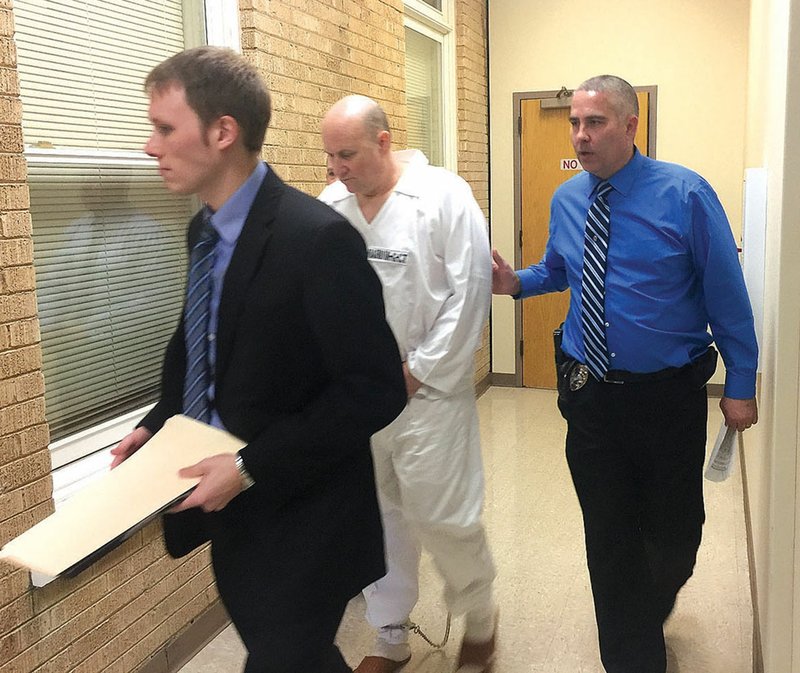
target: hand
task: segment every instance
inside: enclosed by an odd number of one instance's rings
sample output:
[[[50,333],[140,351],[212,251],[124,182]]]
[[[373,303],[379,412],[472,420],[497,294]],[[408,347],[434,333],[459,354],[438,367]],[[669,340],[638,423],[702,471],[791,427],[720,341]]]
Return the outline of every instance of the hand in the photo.
[[[199,483],[189,496],[169,511],[177,512],[199,506],[204,512],[218,511],[222,509],[235,497],[242,491],[242,479],[235,463],[236,455],[231,453],[214,455],[193,465],[181,469],[178,474],[184,478],[200,478]]]
[[[719,404],[725,419],[726,426],[736,428],[740,433],[758,422],[758,413],[756,399],[735,399],[722,397]]]
[[[409,399],[415,395],[422,385],[422,382],[417,379],[410,373],[407,362],[403,362],[403,370],[407,392],[407,396]]]
[[[496,249],[492,249],[492,293],[499,294],[515,295],[519,294],[521,288],[520,283],[520,279],[514,270],[501,256]]]
[[[110,467],[113,469],[136,452],[140,448],[154,435],[144,427],[141,426],[135,429],[124,438],[120,442],[110,453],[114,457]]]

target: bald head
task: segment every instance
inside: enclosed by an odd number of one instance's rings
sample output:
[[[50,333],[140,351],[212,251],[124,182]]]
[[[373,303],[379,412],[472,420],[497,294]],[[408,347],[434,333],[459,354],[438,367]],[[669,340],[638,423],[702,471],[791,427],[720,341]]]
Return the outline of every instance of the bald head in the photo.
[[[374,138],[384,131],[389,133],[389,125],[387,116],[378,103],[372,99],[361,95],[350,95],[343,98],[333,105],[326,114],[323,120],[323,128],[327,120],[333,120],[333,124],[347,121],[359,123],[367,135]]]
[[[334,174],[350,191],[362,197],[382,193],[394,186],[398,176],[398,168],[391,151],[391,138],[387,116],[379,104],[368,97],[351,94],[335,103],[324,116],[321,126],[323,145]]]

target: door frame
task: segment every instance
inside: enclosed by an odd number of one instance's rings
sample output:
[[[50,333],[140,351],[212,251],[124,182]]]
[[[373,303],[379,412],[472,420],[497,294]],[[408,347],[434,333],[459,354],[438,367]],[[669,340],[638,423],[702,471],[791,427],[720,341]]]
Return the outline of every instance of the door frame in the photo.
[[[521,243],[522,225],[521,153],[521,121],[523,101],[542,99],[561,100],[567,90],[565,86],[558,90],[519,92],[513,93],[513,127],[514,201],[514,268],[519,269],[522,264],[522,247]],[[647,157],[656,158],[657,85],[633,86],[635,92],[646,92],[648,96],[648,148]],[[521,301],[516,301],[514,309],[515,335],[515,364],[514,385],[521,388],[523,381],[522,359],[523,355],[521,350],[522,338],[522,308]]]

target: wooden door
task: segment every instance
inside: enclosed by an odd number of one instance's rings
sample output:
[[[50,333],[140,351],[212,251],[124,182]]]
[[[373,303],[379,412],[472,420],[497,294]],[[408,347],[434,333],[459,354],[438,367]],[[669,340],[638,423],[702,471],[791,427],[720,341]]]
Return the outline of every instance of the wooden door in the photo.
[[[570,140],[569,107],[541,107],[542,98],[521,100],[520,176],[522,245],[521,256],[523,268],[540,261],[544,253],[549,230],[549,215],[550,201],[555,190],[560,184],[582,170],[575,156]],[[522,307],[522,384],[526,387],[555,389],[554,353],[552,332],[565,319],[569,303],[569,290],[524,300]],[[639,124],[635,141],[642,154],[648,154],[648,92],[638,92],[640,109]]]

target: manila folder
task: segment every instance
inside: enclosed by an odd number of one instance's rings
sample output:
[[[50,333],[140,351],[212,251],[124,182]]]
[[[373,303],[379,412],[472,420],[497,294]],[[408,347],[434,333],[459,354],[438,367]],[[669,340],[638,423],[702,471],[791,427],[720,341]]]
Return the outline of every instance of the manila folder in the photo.
[[[112,549],[157,515],[185,497],[200,482],[198,478],[180,478],[177,471],[213,455],[236,452],[246,444],[229,433],[179,414],[173,417],[140,449],[116,468],[91,483],[66,501],[52,514],[5,545],[0,552],[0,558],[52,577],[63,574],[72,576]]]

